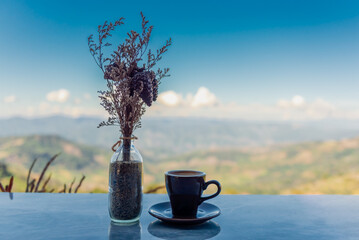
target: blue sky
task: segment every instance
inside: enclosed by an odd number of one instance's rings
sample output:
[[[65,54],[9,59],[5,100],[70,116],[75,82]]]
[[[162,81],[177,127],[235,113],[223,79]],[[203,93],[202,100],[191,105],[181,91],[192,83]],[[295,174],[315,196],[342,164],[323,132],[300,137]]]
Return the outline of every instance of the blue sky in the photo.
[[[304,114],[317,118],[359,118],[359,35],[359,1],[351,1],[182,1],[175,3],[160,1],[18,1],[2,0],[0,4],[0,83],[0,117],[7,117],[16,115],[33,116],[59,113],[71,115],[101,114],[95,91],[105,88],[102,75],[90,55],[87,46],[87,35],[96,32],[97,26],[107,20],[114,20],[122,16],[126,18],[124,27],[119,29],[119,35],[114,37],[114,45],[128,29],[140,29],[140,11],[144,12],[151,24],[155,26],[151,45],[153,49],[160,47],[170,36],[173,40],[173,44],[159,65],[170,67],[172,76],[162,82],[160,91],[167,94],[149,114],[155,116],[170,115],[193,116],[232,116],[251,119],[278,119],[296,119]],[[66,90],[63,101],[49,98],[49,93],[60,94],[60,89]],[[166,102],[171,97],[176,99],[174,104]],[[318,111],[326,112],[318,115]]]

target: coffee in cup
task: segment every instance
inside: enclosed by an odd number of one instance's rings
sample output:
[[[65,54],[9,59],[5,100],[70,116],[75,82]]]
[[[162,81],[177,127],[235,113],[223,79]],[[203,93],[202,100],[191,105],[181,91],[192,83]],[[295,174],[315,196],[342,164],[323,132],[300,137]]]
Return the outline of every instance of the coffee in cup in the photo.
[[[221,191],[221,186],[219,182],[215,180],[205,181],[206,174],[204,172],[191,170],[173,170],[165,173],[166,188],[169,196],[172,210],[173,217],[184,218],[195,218],[197,214],[198,206],[204,201],[216,197]],[[218,188],[216,193],[212,195],[206,197],[202,197],[203,190],[204,192],[210,184],[215,184]]]

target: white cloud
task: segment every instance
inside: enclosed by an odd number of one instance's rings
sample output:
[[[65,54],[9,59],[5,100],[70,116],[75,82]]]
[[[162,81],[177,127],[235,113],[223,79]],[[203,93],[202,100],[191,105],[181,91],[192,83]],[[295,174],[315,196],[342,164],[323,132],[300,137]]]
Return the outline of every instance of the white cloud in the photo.
[[[94,105],[93,107],[80,107],[79,105],[69,104],[70,105],[64,104],[58,104],[47,102],[41,102],[37,105],[28,106],[23,109],[15,109],[11,115],[21,116],[28,117],[43,117],[55,115],[64,115],[73,117],[86,116],[97,116],[102,118],[107,117],[107,113],[105,111],[102,107],[98,105]]]
[[[11,103],[15,102],[16,98],[16,96],[14,95],[9,95],[11,96],[7,96],[2,100],[6,103]]]
[[[355,119],[359,120],[359,104],[339,106],[320,98],[312,100],[306,100],[302,95],[297,95],[287,99],[279,99],[276,104],[257,104],[251,103],[241,104],[236,102],[226,103],[220,101],[217,96],[205,87],[201,87],[194,93],[183,94],[172,91],[161,92],[158,97],[158,101],[149,108],[145,116],[152,117],[201,117],[231,119],[237,119],[267,121],[273,121],[290,120],[299,121],[329,119]],[[97,103],[85,104],[87,96],[83,95],[80,97],[72,99],[73,101],[63,104],[58,104],[53,102],[65,102],[69,97],[69,92],[63,88],[59,90],[49,93],[47,97],[48,101],[21,107],[14,108],[11,104],[4,104],[4,111],[1,112],[2,116],[8,116],[19,115],[35,117],[46,116],[57,114],[73,116],[98,116],[103,117],[107,116],[106,111]],[[12,102],[16,100],[15,96],[8,96],[4,102]]]
[[[217,103],[217,97],[206,88],[204,87],[200,87],[195,95],[194,95],[192,103],[191,101],[191,106],[193,107],[212,106]]]
[[[340,108],[320,98],[310,101],[306,101],[303,96],[298,95],[294,96],[290,99],[279,99],[276,104],[239,104],[234,102],[228,103],[220,102],[217,97],[206,88],[200,88],[194,96],[188,93],[185,99],[179,94],[172,91],[164,92],[174,99],[173,104],[164,104],[163,101],[158,104],[154,104],[148,111],[148,116],[165,117],[201,117],[218,118],[254,120],[270,120],[274,121],[289,120],[301,121],[310,120],[314,120],[334,118],[351,119],[359,119],[359,106],[346,109]]]
[[[305,100],[302,96],[298,95],[294,95],[291,100],[282,99],[278,100],[277,105],[278,107],[285,108],[289,108],[293,107],[298,108],[302,107],[306,104]]]
[[[216,96],[206,88],[204,87],[200,87],[197,91],[194,96],[191,94],[187,94],[186,98],[183,98],[182,95],[173,91],[167,91],[160,94],[159,93],[158,99],[158,103],[162,104],[163,105],[172,107],[179,106],[185,106],[195,108],[213,106],[218,103],[218,100]]]
[[[304,105],[305,103],[305,101],[303,97],[299,95],[297,95],[292,98],[292,103],[295,107],[299,107]]]
[[[33,106],[28,106],[26,109],[26,116],[28,116],[32,117],[34,114],[35,113],[34,108]]]
[[[289,108],[291,106],[291,102],[287,100],[283,99],[281,99],[277,101],[277,106],[281,108]]]
[[[330,117],[333,117],[336,110],[336,107],[330,103],[325,101],[322,99],[319,98],[314,101],[306,106],[305,111],[306,115],[311,118],[314,119],[322,119]]]
[[[83,101],[79,98],[75,98],[74,101],[74,103],[78,105],[79,104]]]
[[[176,93],[173,91],[167,91],[160,94],[159,94],[158,98],[158,102],[162,104],[167,106],[171,106],[171,107],[179,105],[183,100],[181,95]]]
[[[91,95],[89,93],[85,93],[83,96],[85,100],[90,100],[91,99]]]
[[[69,91],[65,89],[58,89],[60,90],[49,92],[46,96],[47,100],[53,102],[58,102],[62,103],[67,101],[70,95]]]
[[[290,100],[281,99],[277,101],[277,106],[280,110],[281,115],[283,120],[315,120],[327,118],[332,118],[336,116],[340,115],[344,116],[343,112],[339,114],[340,110],[339,110],[332,104],[320,98],[318,98],[311,102],[306,102],[302,96],[296,95]]]

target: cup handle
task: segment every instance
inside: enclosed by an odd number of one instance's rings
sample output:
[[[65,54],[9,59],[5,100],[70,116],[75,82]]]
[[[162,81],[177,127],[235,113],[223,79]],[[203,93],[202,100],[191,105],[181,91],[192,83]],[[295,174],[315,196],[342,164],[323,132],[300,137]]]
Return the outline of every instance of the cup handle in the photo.
[[[211,184],[215,184],[217,187],[217,192],[211,195],[206,197],[202,197],[200,198],[200,202],[199,204],[203,203],[202,202],[215,197],[219,195],[221,191],[221,185],[218,181],[214,180],[209,180],[211,181],[208,181],[204,184],[203,189],[204,190],[206,190],[209,185]]]

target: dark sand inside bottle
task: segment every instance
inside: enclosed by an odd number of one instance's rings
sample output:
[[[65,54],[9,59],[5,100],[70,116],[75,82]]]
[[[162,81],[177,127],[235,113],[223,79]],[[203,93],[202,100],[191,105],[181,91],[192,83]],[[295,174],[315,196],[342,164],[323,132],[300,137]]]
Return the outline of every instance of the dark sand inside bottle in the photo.
[[[142,202],[142,162],[130,161],[117,161],[110,164],[109,175],[110,173],[110,187],[112,191],[110,189],[109,197],[110,205],[109,203],[110,209],[109,209],[111,218],[118,220],[130,220],[135,218],[139,216],[141,212]]]

